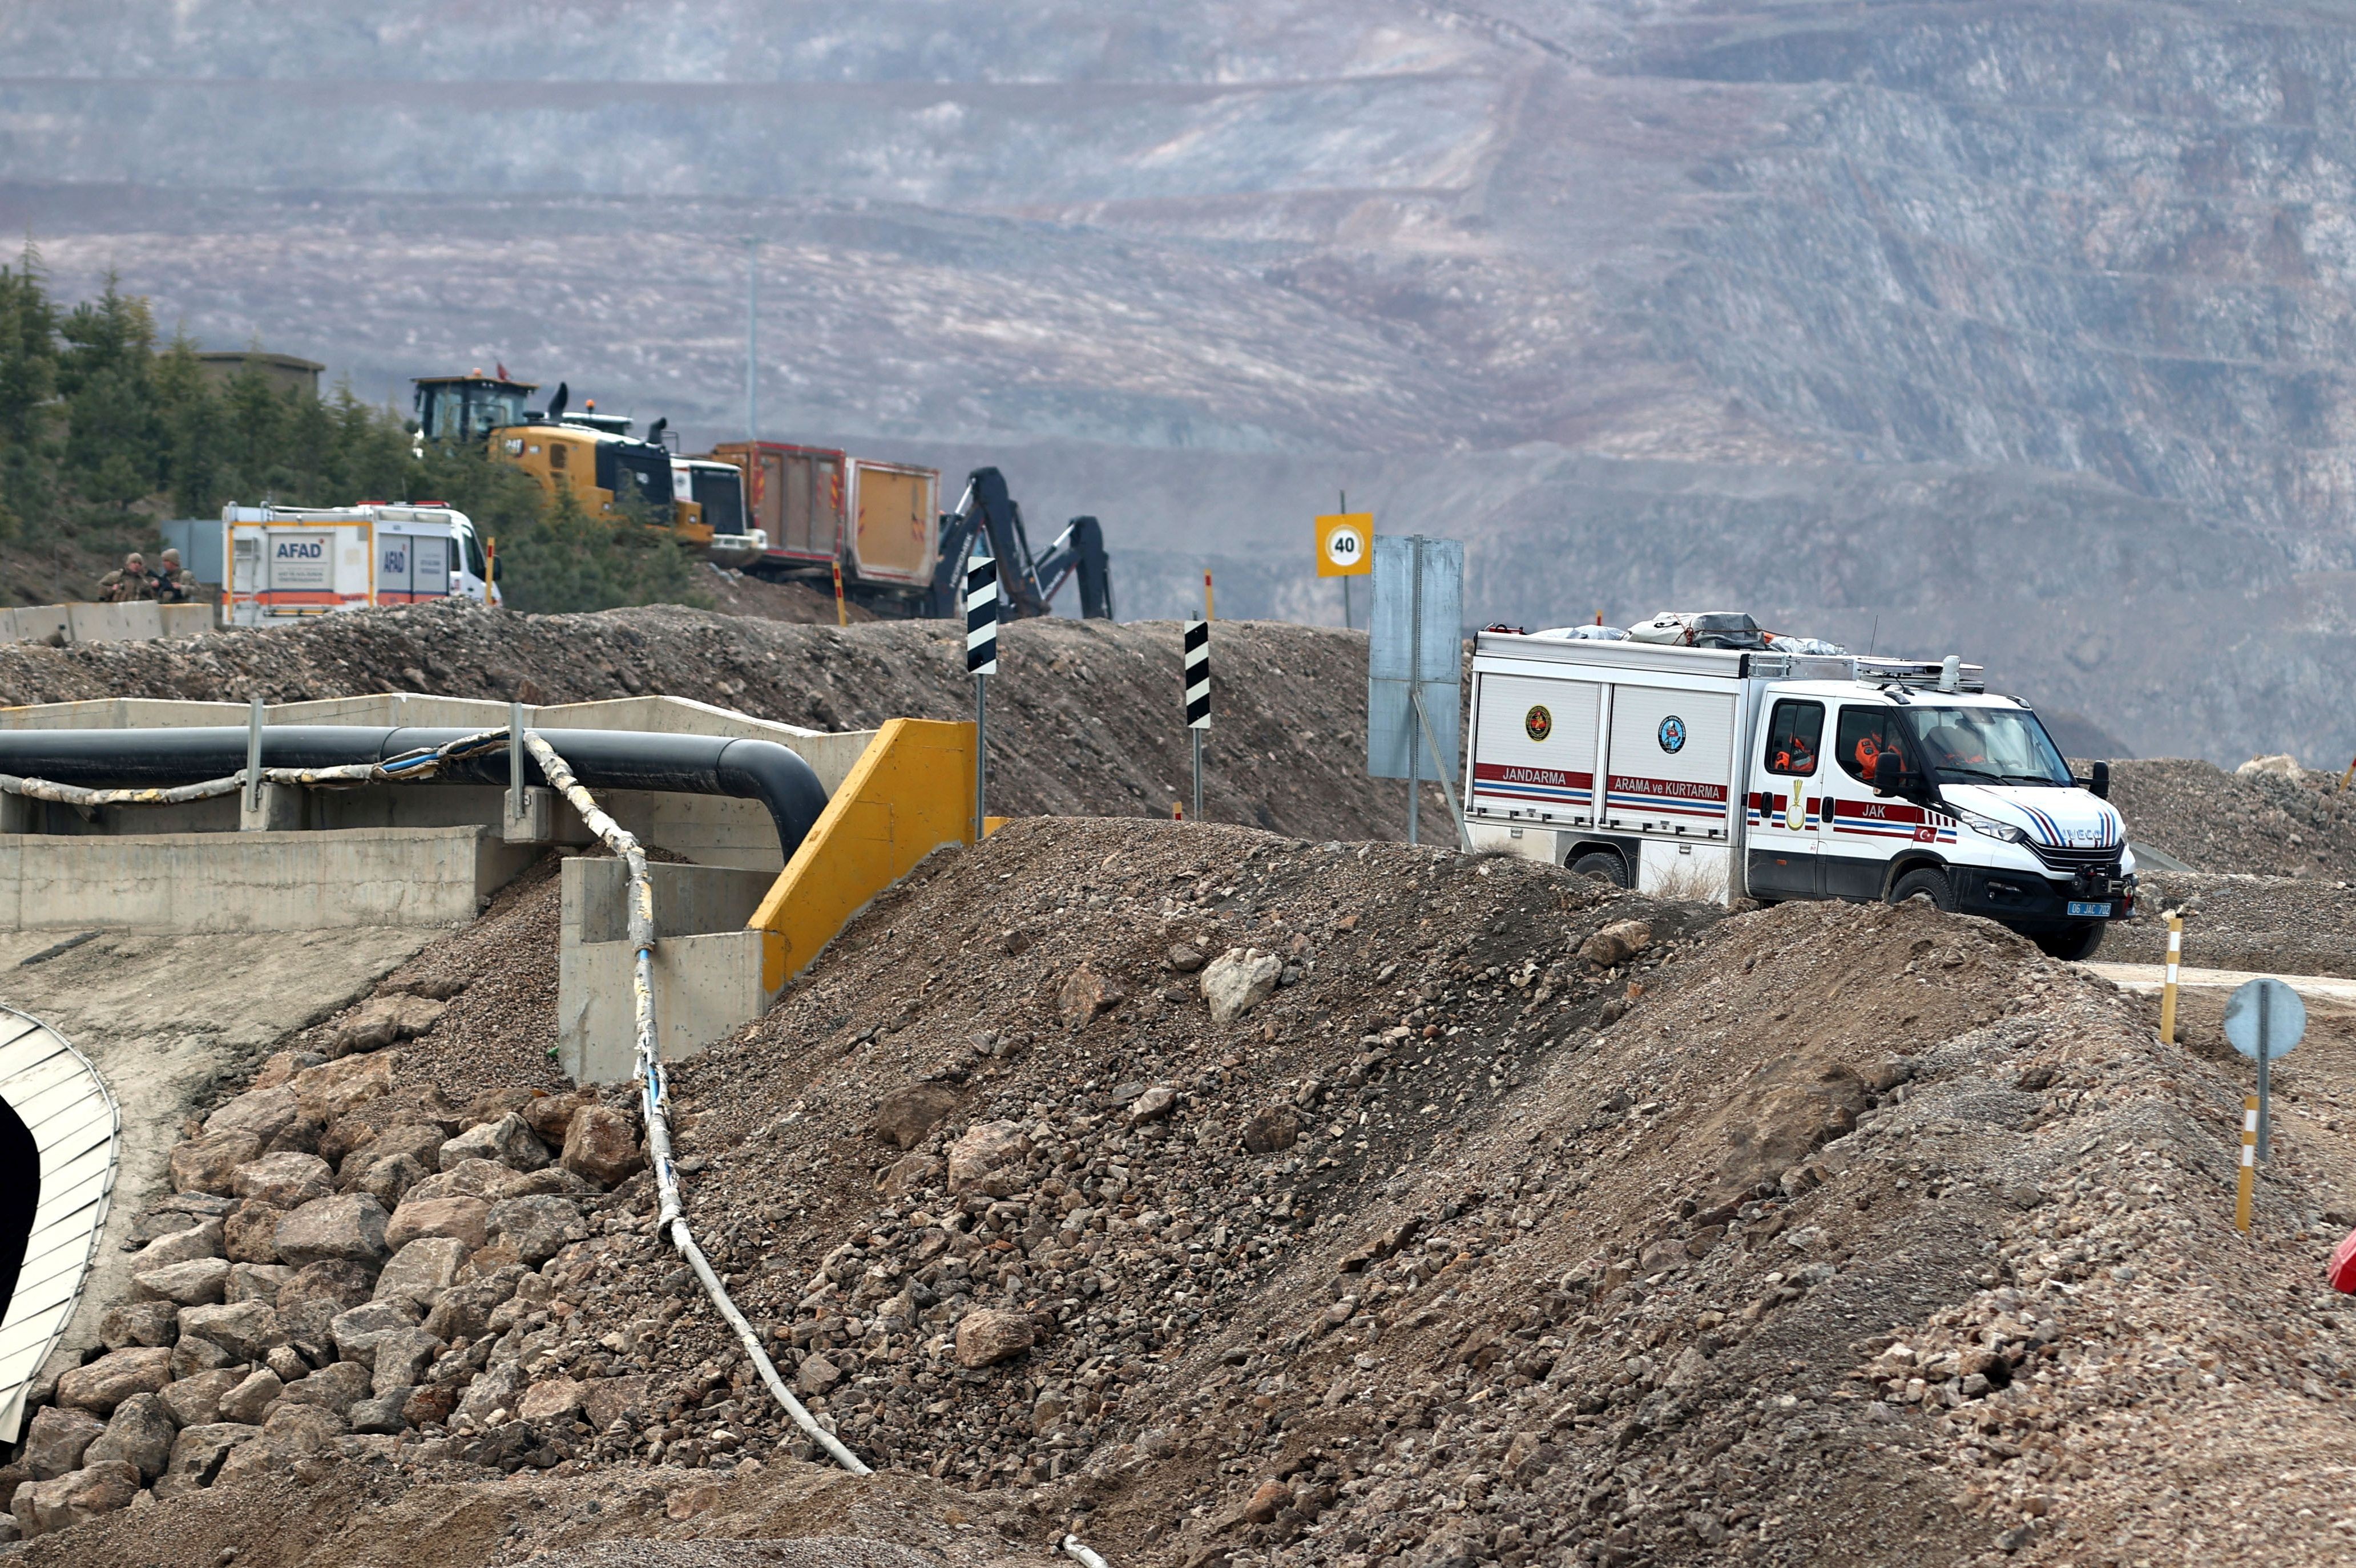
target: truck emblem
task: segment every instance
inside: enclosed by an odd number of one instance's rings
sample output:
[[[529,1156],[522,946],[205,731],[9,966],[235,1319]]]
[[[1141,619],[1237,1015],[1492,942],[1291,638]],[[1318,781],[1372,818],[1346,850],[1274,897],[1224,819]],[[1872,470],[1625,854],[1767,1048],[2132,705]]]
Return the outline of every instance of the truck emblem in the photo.
[[[1660,723],[1657,733],[1658,743],[1664,752],[1674,754],[1681,750],[1688,737],[1686,722],[1680,718],[1673,715],[1665,718]]]
[[[1526,733],[1532,741],[1543,741],[1550,736],[1553,721],[1549,709],[1542,705],[1534,705],[1526,712],[1525,721]]]

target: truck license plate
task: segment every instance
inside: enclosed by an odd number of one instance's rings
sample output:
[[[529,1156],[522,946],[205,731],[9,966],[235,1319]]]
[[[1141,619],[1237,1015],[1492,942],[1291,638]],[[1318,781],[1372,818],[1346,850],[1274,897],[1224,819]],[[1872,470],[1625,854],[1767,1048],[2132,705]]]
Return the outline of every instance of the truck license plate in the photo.
[[[2073,901],[2068,902],[2066,912],[2069,917],[2109,918],[2113,910],[2110,901]]]

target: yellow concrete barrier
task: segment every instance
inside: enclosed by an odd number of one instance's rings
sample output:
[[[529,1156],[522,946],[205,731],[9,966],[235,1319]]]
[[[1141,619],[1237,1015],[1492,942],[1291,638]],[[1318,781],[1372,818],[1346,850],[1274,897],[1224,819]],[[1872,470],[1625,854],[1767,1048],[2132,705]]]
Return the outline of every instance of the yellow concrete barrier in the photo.
[[[762,984],[772,994],[807,966],[833,937],[873,900],[939,847],[971,841],[974,724],[900,719],[889,720],[878,731],[753,916],[747,927],[763,933]]]

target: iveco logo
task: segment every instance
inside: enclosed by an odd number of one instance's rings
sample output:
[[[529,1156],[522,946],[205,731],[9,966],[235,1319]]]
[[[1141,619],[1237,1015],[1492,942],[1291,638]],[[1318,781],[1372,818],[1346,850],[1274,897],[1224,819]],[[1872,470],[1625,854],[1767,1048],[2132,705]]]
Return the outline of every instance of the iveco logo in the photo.
[[[1687,742],[1687,731],[1686,723],[1679,716],[1665,717],[1661,722],[1657,733],[1658,743],[1665,752],[1677,753]]]

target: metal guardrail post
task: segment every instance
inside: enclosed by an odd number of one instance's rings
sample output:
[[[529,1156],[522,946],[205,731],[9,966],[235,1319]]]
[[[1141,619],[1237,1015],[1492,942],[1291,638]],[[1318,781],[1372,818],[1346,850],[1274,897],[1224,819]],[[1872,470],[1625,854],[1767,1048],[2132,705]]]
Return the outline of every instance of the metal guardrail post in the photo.
[[[265,721],[265,705],[262,697],[255,696],[251,699],[246,773],[244,784],[244,810],[249,813],[259,812],[262,797],[262,731]]]

